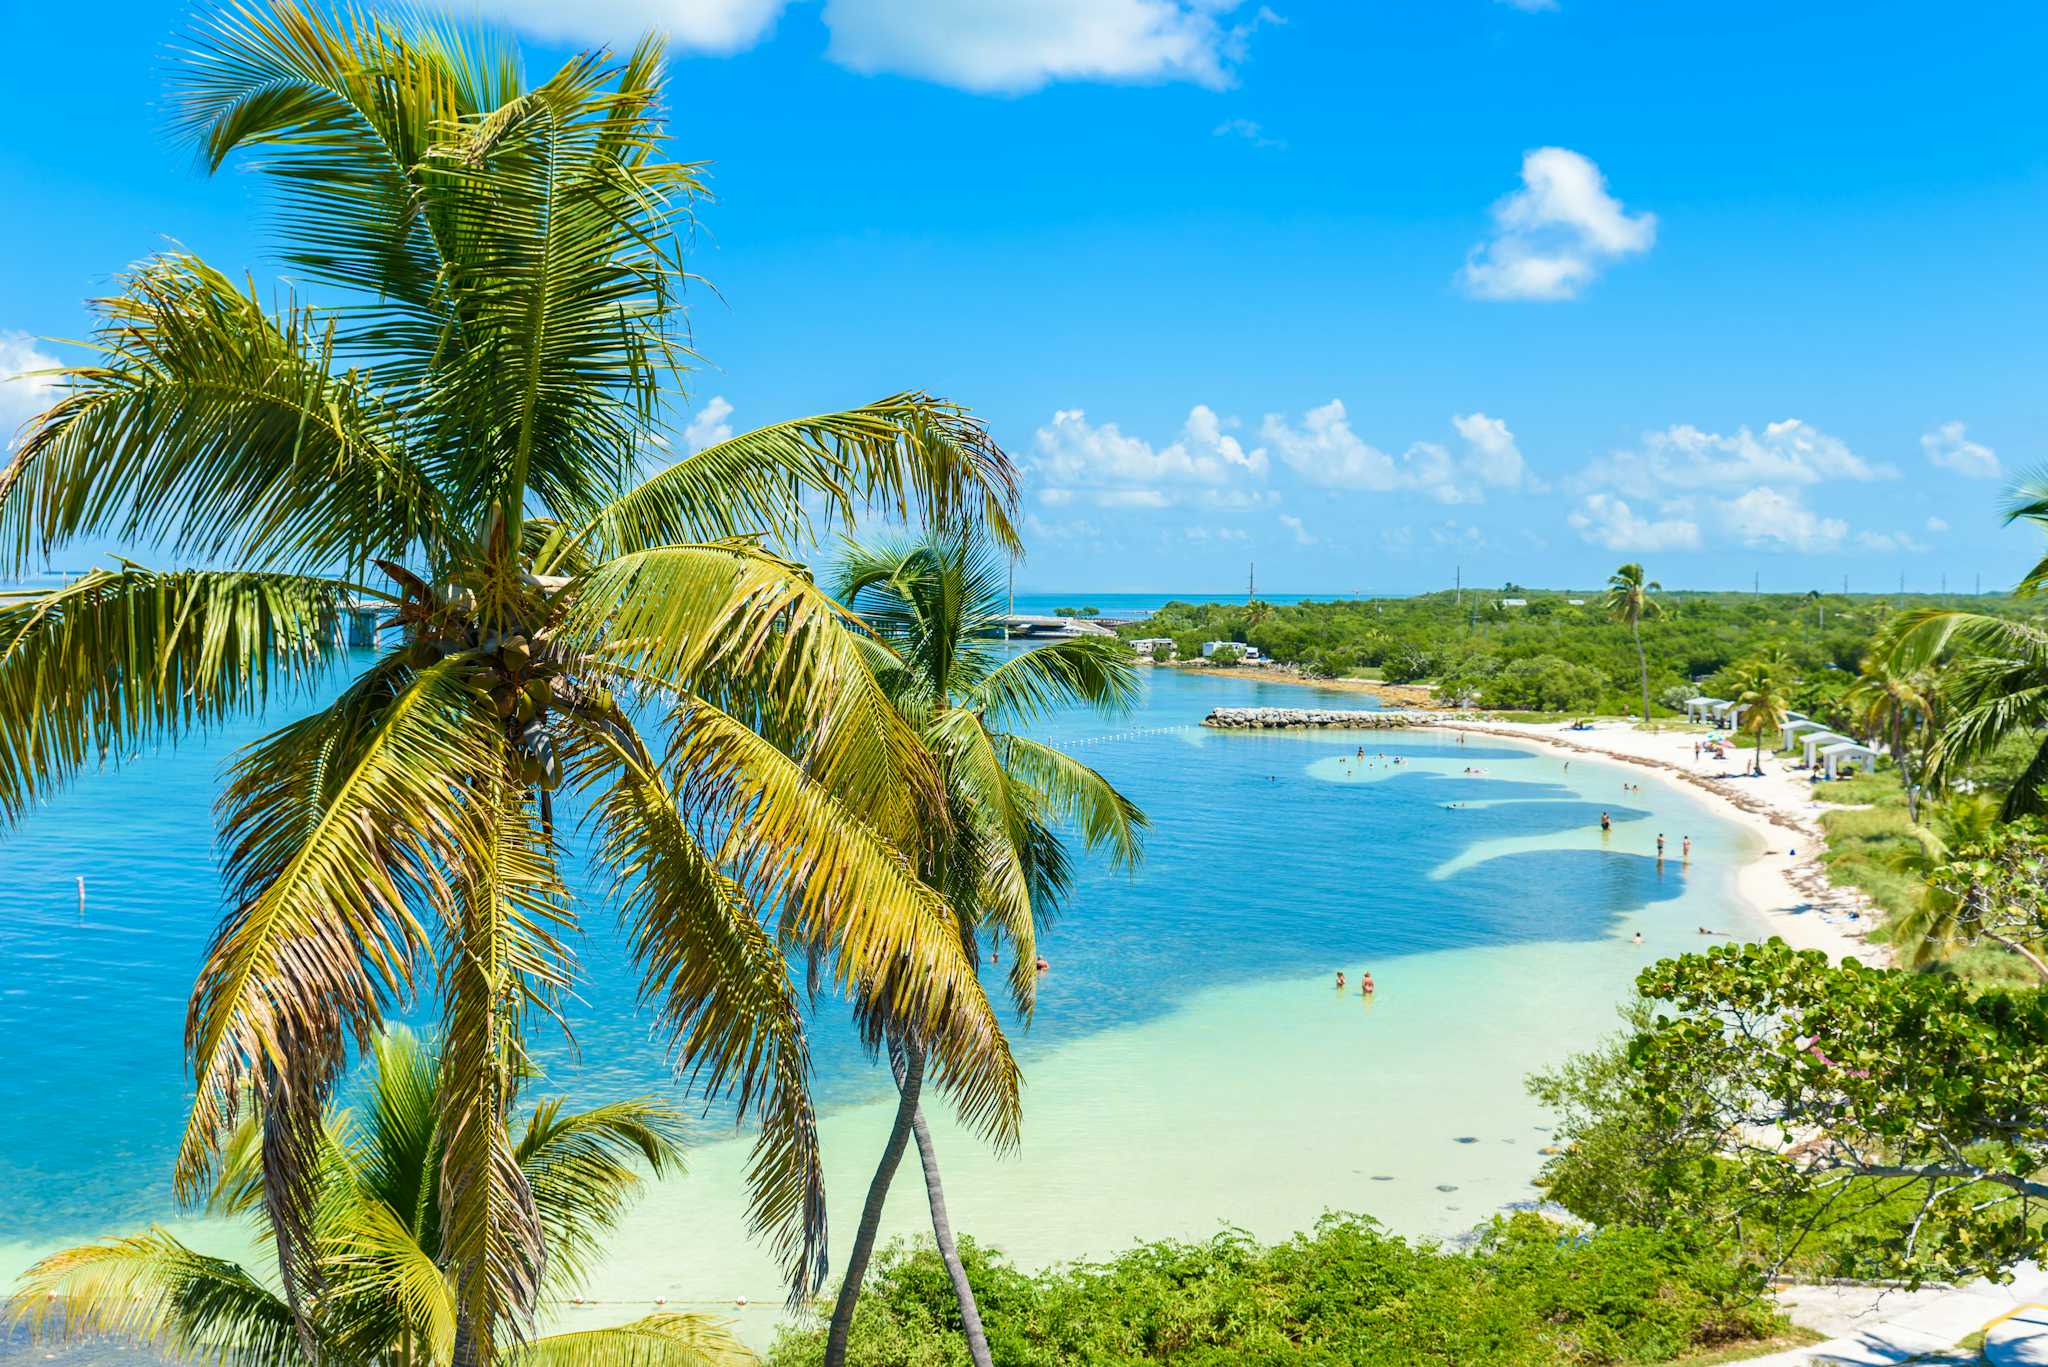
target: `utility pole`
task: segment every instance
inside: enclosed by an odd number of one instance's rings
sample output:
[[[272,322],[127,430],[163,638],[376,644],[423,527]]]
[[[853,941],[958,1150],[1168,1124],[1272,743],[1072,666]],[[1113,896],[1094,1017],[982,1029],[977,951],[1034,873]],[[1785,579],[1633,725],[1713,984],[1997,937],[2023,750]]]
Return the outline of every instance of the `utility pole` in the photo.
[[[1462,567],[1461,563],[1456,566],[1456,588],[1455,605],[1462,608]]]
[[[1255,562],[1248,562],[1248,588],[1247,593],[1248,601],[1256,601],[1255,578]]]
[[[1981,572],[1978,572],[1975,577],[1975,594],[1981,596],[1982,591],[1981,582]]]
[[[1940,580],[1941,592],[1945,597],[1947,593],[1947,576],[1945,571],[1941,575]]]
[[[1905,593],[1905,574],[1902,569],[1899,576],[1899,592],[1902,597]]]
[[[1847,596],[1849,591],[1848,580],[1848,576],[1845,572],[1843,576],[1843,586],[1842,591],[1845,597]]]
[[[1760,571],[1753,573],[1753,596],[1760,594]]]
[[[1003,640],[1007,643],[1010,639],[1010,621],[1015,615],[1014,569],[1015,557],[1014,553],[1009,556],[1007,577],[1008,593],[1008,614],[1004,623]]]

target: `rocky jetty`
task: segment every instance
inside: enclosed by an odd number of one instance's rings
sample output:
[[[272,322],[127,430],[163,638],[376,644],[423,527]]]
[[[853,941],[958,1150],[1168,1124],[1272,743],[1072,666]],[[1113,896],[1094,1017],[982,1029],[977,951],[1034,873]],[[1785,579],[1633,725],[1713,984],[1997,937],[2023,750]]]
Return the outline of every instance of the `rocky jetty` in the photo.
[[[1413,710],[1345,710],[1268,707],[1214,709],[1204,720],[1204,726],[1219,729],[1396,729],[1434,724],[1444,719],[1443,713]]]

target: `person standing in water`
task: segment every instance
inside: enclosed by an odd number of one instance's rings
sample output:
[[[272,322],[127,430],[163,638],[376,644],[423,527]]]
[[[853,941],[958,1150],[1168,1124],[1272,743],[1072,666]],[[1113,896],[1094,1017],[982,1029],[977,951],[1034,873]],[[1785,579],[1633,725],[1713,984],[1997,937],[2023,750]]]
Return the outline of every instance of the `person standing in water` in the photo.
[[[1361,995],[1370,996],[1375,992],[1375,985],[1370,970],[1362,972],[1361,985]]]
[[[1336,972],[1336,988],[1341,989],[1345,987],[1345,974],[1340,970]]]
[[[1660,861],[1664,858],[1666,844],[1664,835],[1660,832],[1656,838],[1656,850],[1657,856]]]
[[[1682,861],[1689,863],[1691,843],[1689,835],[1682,838]]]
[[[1600,827],[1603,834],[1611,833],[1611,819],[1608,812],[1602,811],[1600,818]]]

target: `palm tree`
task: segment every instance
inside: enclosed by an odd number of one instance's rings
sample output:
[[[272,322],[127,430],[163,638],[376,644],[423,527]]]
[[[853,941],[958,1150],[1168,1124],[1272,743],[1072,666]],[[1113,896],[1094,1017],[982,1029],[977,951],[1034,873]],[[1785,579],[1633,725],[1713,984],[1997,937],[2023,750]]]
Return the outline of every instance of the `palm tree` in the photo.
[[[1782,657],[1757,657],[1737,667],[1735,674],[1736,700],[1743,708],[1738,728],[1740,733],[1754,737],[1755,745],[1752,773],[1761,775],[1761,754],[1765,737],[1781,731],[1788,705],[1785,694],[1787,686]]]
[[[1914,771],[1915,754],[1933,732],[1936,722],[1936,692],[1933,679],[1925,670],[1902,671],[1893,667],[1887,654],[1875,652],[1860,661],[1858,674],[1843,695],[1843,702],[1851,709],[1868,737],[1881,738],[1891,751],[1905,790],[1910,822],[1919,821],[1919,794]]]
[[[1908,967],[1921,969],[1950,954],[1966,936],[1960,921],[1963,901],[1940,883],[1935,874],[1966,848],[1985,845],[1993,839],[2000,821],[1998,800],[1984,793],[1960,794],[1929,808],[1927,823],[1913,826],[1914,843],[1886,859],[1887,868],[1916,877],[1922,883],[1919,902],[1900,918],[1890,937],[1896,956]]]
[[[824,1201],[802,1007],[784,956],[804,952],[918,1032],[969,1124],[1001,1139],[1018,1124],[1018,1073],[947,905],[901,853],[945,796],[930,755],[884,694],[842,609],[772,548],[867,507],[977,527],[1013,546],[1014,469],[964,408],[917,393],[747,432],[653,471],[684,372],[678,228],[699,188],[694,169],[663,154],[661,50],[578,56],[529,89],[514,51],[454,30],[318,15],[285,0],[271,10],[221,9],[202,18],[175,80],[176,120],[215,169],[242,148],[267,151],[292,278],[334,290],[335,306],[265,301],[189,253],[146,260],[98,308],[95,363],[69,369],[0,478],[0,574],[87,536],[155,544],[196,569],[152,570],[124,561],[56,590],[0,598],[0,814],[14,820],[86,765],[187,733],[341,668],[343,614],[367,604],[396,634],[327,707],[284,725],[240,755],[220,805],[230,906],[198,974],[185,1036],[197,1094],[175,1168],[182,1196],[204,1192],[242,1115],[263,1119],[263,1189],[283,1292],[306,1337],[322,1112],[347,1058],[373,1041],[389,1007],[427,986],[440,1002],[444,1157],[436,1187],[467,1361],[494,1361],[499,1327],[526,1322],[549,1254],[507,1122],[528,1033],[571,989],[577,917],[557,870],[554,795],[565,787],[586,799],[643,981],[682,1068],[759,1125],[750,1216],[807,1295],[826,1269]]]
[[[1643,725],[1648,726],[1651,718],[1646,659],[1641,638],[1641,625],[1644,619],[1658,615],[1663,605],[1651,595],[1661,592],[1661,584],[1648,580],[1642,564],[1631,562],[1621,566],[1610,576],[1604,606],[1611,620],[1625,622],[1630,628],[1638,656],[1643,708]]]
[[[1068,892],[1070,855],[1059,833],[1066,826],[1126,868],[1139,860],[1144,815],[1099,774],[1061,751],[1003,729],[1072,704],[1120,711],[1136,693],[1136,673],[1126,647],[1109,637],[1068,637],[1013,654],[1000,647],[1003,562],[991,549],[964,535],[944,533],[875,546],[849,543],[838,574],[835,596],[855,609],[873,634],[878,672],[897,707],[923,738],[942,776],[949,820],[932,825],[919,848],[919,871],[954,907],[959,938],[978,964],[985,940],[1010,952],[1009,990],[1020,1016],[1029,1020],[1038,983],[1036,933]],[[843,1363],[853,1312],[889,1187],[909,1138],[917,1141],[937,1243],[951,1275],[972,1359],[985,1367],[990,1360],[971,1289],[954,1246],[935,1154],[921,1111],[919,1089],[927,1046],[919,1023],[870,1010],[867,1019],[884,1036],[900,1091],[897,1116],[872,1184],[827,1336],[827,1364]]]
[[[19,1280],[16,1314],[40,1335],[116,1336],[177,1358],[282,1363],[359,1363],[390,1367],[435,1367],[452,1362],[461,1307],[446,1271],[449,1235],[432,1192],[451,1137],[439,1125],[444,1078],[436,1053],[403,1028],[389,1028],[373,1043],[374,1068],[359,1114],[329,1113],[319,1136],[312,1196],[313,1224],[305,1275],[311,1348],[302,1345],[291,1308],[271,1277],[193,1249],[162,1228],[62,1251],[38,1262]],[[681,1164],[679,1115],[643,1098],[572,1113],[558,1097],[535,1106],[509,1156],[522,1172],[553,1255],[542,1284],[549,1296],[568,1296],[640,1187],[637,1162],[658,1174]],[[541,1338],[527,1345],[519,1361],[593,1367],[622,1362],[709,1367],[755,1360],[717,1320],[665,1311],[624,1326]],[[252,1121],[240,1129],[223,1160],[209,1204],[216,1213],[248,1218],[261,1232],[268,1228],[259,1126]]]

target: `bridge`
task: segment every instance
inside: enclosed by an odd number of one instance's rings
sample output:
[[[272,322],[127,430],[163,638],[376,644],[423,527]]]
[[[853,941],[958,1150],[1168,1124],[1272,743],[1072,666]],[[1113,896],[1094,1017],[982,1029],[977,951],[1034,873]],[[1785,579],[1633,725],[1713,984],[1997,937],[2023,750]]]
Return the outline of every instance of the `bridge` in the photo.
[[[1015,614],[1004,617],[1004,624],[1010,638],[1076,637],[1092,635],[1115,636],[1114,627],[1117,623],[1098,618]]]

